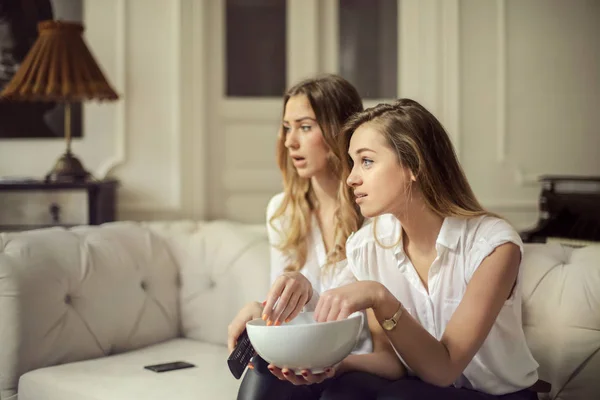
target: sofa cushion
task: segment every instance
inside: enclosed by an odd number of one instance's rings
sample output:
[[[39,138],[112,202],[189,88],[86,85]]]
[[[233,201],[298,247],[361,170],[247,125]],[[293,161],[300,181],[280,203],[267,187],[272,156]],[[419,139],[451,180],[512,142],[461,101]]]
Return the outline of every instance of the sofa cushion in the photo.
[[[176,399],[181,400],[216,399],[235,399],[240,382],[233,378],[226,365],[227,349],[222,346],[208,344],[181,338],[118,355],[35,370],[22,376],[19,383],[19,400],[129,400],[133,399],[154,400]],[[144,366],[173,361],[187,361],[197,366],[193,368],[158,373],[144,369]]]
[[[16,389],[18,377],[25,372],[42,367],[99,357],[138,348],[180,336],[180,323],[178,301],[178,270],[166,241],[149,230],[133,223],[116,223],[100,227],[82,227],[69,230],[57,228],[20,233],[0,234],[0,314],[4,320],[0,323],[0,357],[0,392],[4,396],[12,395]]]
[[[146,226],[165,237],[170,245],[171,251],[178,265],[182,284],[180,295],[182,326],[184,336],[190,338],[215,344],[226,344],[228,325],[239,310],[249,301],[262,301],[269,290],[269,246],[265,225],[248,225],[227,221],[217,221],[207,222],[192,222],[188,221],[147,223]]]
[[[523,306],[523,322],[528,344],[539,365],[539,378],[552,383],[551,399],[594,399],[600,391],[600,381],[598,377],[600,366],[600,246],[591,246],[577,249],[557,244],[531,244],[525,246],[522,276]]]

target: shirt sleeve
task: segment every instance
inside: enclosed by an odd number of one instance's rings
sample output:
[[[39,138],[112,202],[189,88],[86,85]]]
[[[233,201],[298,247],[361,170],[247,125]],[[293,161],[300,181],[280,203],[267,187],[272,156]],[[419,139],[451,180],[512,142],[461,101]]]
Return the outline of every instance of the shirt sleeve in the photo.
[[[523,244],[519,235],[513,227],[506,221],[502,219],[492,217],[483,219],[477,230],[470,253],[468,258],[469,262],[465,270],[467,282],[469,281],[474,273],[484,260],[499,246],[506,243],[513,243],[519,247],[522,258],[523,254]]]

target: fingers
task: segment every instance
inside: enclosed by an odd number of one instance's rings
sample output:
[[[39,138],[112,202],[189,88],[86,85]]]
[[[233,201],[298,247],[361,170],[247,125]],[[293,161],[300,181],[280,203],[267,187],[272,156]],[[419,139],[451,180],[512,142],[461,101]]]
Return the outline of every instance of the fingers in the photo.
[[[246,320],[242,323],[236,318],[228,327],[228,349],[231,354],[237,344],[237,340],[240,334],[243,332]]]
[[[318,322],[323,322],[336,320],[340,312],[340,301],[337,297],[333,296],[329,293],[325,292],[320,298],[314,313],[315,320]]]
[[[262,319],[266,321],[273,321],[273,309],[275,304],[281,295],[285,288],[286,278],[285,276],[279,276],[273,284],[269,291],[263,311]]]
[[[277,322],[281,323],[288,319],[291,314],[299,308],[301,310],[308,298],[312,289],[307,279],[301,273],[296,273],[292,275],[283,275],[278,278],[270,289],[264,309],[263,320],[267,320],[267,326]]]
[[[291,370],[287,368],[280,369],[272,364],[269,364],[268,368],[274,376],[281,380],[286,380],[290,382],[295,385],[303,385],[320,383],[327,379],[332,378],[335,374],[335,368],[333,367],[328,368],[322,373],[317,374],[313,374],[309,369],[302,370],[301,375],[297,375]]]
[[[269,364],[268,367],[269,371],[280,380],[286,380],[285,376],[283,374],[281,369],[277,367],[272,364]]]
[[[288,321],[290,321],[297,317],[299,313],[303,310],[304,306],[308,300],[308,293],[302,293],[300,297],[297,304],[295,309],[291,312],[287,318]]]
[[[283,322],[289,322],[289,314],[297,308],[298,302],[301,296],[301,292],[294,292],[291,296],[286,306],[280,314],[276,316],[275,325],[279,325]],[[283,299],[285,295],[285,291],[280,302],[277,307],[278,309],[281,304],[286,301]]]
[[[333,299],[333,300],[329,309],[329,312],[325,318],[325,321],[333,321],[337,320],[340,313],[341,307],[341,301],[338,299]]]
[[[237,344],[237,340],[242,332],[244,331],[247,322],[259,317],[262,313],[262,306],[257,302],[251,302],[246,305],[238,314],[230,324],[228,327],[228,337],[227,344],[229,352],[232,352]]]

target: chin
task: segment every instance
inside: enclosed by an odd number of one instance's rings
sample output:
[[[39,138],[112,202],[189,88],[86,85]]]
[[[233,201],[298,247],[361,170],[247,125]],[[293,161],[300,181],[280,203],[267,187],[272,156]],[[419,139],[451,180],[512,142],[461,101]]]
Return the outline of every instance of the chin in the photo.
[[[372,218],[377,216],[381,214],[374,212],[367,207],[360,207],[360,212],[363,217],[368,218]]]
[[[309,179],[314,175],[311,170],[305,169],[297,169],[297,174],[302,178]]]
[[[361,215],[366,218],[373,218],[388,213],[384,210],[364,205],[363,206],[359,206]]]

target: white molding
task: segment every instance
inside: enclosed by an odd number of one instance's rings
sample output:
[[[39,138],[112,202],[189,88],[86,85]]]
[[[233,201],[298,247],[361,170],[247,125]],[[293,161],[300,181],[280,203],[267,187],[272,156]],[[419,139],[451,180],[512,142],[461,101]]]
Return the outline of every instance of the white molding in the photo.
[[[410,97],[420,102],[437,116],[444,125],[453,141],[457,154],[460,155],[460,60],[459,47],[460,37],[459,12],[460,2],[456,0],[405,0],[399,2],[399,97]]]
[[[192,68],[191,72],[192,88],[191,108],[187,108],[191,114],[191,129],[189,133],[192,138],[192,161],[189,167],[191,169],[192,185],[192,215],[197,219],[205,219],[208,211],[208,203],[205,195],[208,191],[206,160],[208,152],[207,121],[207,94],[208,65],[205,61],[205,56],[208,52],[207,31],[207,7],[205,0],[189,0],[192,4]]]
[[[442,44],[441,48],[442,54],[442,76],[443,94],[442,113],[444,120],[444,124],[451,137],[453,138],[455,150],[460,160],[461,147],[460,136],[461,131],[460,122],[460,29],[459,12],[459,0],[444,0],[442,4]]]
[[[339,73],[339,13],[338,8],[339,4],[339,0],[321,0],[319,4],[320,5],[319,14],[319,24],[321,41],[319,46],[320,72],[335,73]]]
[[[506,95],[507,87],[507,54],[507,33],[506,0],[496,0],[497,22],[496,20],[497,34],[497,71],[496,88],[497,102],[496,119],[497,149],[496,156],[497,162],[501,164],[505,162],[507,157],[507,148],[508,144],[507,131],[506,125],[507,121],[507,93]]]
[[[115,47],[116,65],[115,84],[117,91],[120,91],[119,95],[120,99],[115,104],[116,123],[115,134],[115,154],[110,158],[100,164],[95,174],[99,179],[103,179],[113,172],[116,168],[124,164],[126,160],[126,146],[127,142],[126,133],[127,93],[126,80],[127,70],[127,36],[126,32],[127,10],[127,0],[117,0],[116,21],[116,40]]]
[[[174,200],[167,209],[180,210],[183,208],[183,195],[182,191],[185,186],[182,181],[183,177],[182,172],[185,167],[182,163],[186,161],[182,154],[183,146],[182,146],[184,131],[182,127],[183,112],[181,106],[183,102],[184,86],[184,57],[188,54],[189,50],[183,48],[183,44],[182,37],[184,37],[183,26],[182,22],[183,16],[182,10],[186,7],[182,3],[186,0],[180,0],[173,3],[175,8],[173,15],[172,28],[175,40],[175,44],[171,50],[171,59],[176,60],[176,69],[178,76],[176,82],[176,92],[172,104],[171,113],[174,117],[172,121],[172,129],[174,141],[171,154],[174,166],[172,173],[172,180],[175,184]]]
[[[319,40],[320,28],[318,22],[319,9],[318,0],[287,0],[286,7],[286,78],[286,88],[295,84],[301,80],[315,76],[319,73]]]
[[[398,25],[399,23],[399,38],[398,42],[399,48],[399,58],[398,63],[399,71],[398,84],[399,86],[398,97],[419,97],[420,93],[420,89],[419,84],[421,80],[420,68],[421,62],[420,41],[415,38],[419,37],[420,26],[419,19],[420,9],[419,2],[409,0],[399,2]]]

